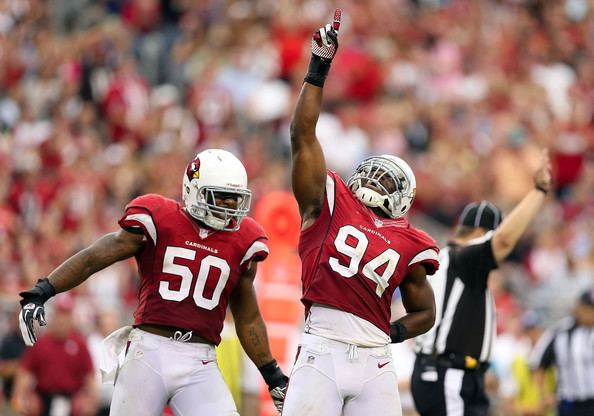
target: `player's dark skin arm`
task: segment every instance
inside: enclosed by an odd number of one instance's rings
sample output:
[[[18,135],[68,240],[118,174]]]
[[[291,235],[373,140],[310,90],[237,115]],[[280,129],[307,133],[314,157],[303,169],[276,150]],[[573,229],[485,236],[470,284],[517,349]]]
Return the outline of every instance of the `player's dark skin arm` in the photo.
[[[129,258],[140,252],[144,248],[145,238],[142,234],[131,233],[124,230],[119,231],[107,234],[100,238],[88,247],[82,250],[66,260],[48,275],[49,281],[58,293],[69,290],[81,284],[91,275],[121,260]]]
[[[257,268],[257,262],[252,262],[251,266],[241,277],[237,286],[232,293],[230,299],[230,306],[234,319],[236,332],[242,346],[248,356],[258,368],[273,360],[269,345],[266,327],[260,312],[257,301],[255,290],[253,284]]]
[[[400,286],[403,304],[407,313],[408,314],[397,320],[406,327],[407,338],[412,338],[428,331],[434,325],[435,319],[435,303],[433,290],[427,280],[426,275],[426,270],[422,265],[411,271]]]
[[[294,194],[298,203],[302,220],[302,229],[308,228],[319,216],[323,208],[326,177],[326,165],[323,152],[315,133],[315,129],[320,113],[323,89],[305,82],[300,93],[294,112],[290,130],[292,155],[292,185]]]

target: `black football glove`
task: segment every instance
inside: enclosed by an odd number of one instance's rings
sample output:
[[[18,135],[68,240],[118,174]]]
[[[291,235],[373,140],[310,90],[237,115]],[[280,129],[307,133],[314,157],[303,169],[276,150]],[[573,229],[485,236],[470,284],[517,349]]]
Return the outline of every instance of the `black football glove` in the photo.
[[[31,290],[18,293],[22,298],[20,302],[22,308],[19,317],[19,325],[24,342],[28,346],[33,346],[37,340],[34,328],[33,321],[37,320],[40,326],[46,326],[45,316],[44,303],[50,298],[56,294],[55,288],[51,284],[47,278],[43,278],[38,280],[37,284]]]
[[[258,368],[268,386],[270,395],[279,414],[282,414],[283,407],[289,379],[282,371],[278,365],[277,361],[274,360],[263,366]]]
[[[330,68],[331,63],[338,49],[338,31],[340,27],[341,19],[341,10],[336,8],[332,25],[328,24],[321,28],[313,34],[311,45],[312,54],[307,74],[304,81],[319,87],[323,87],[326,78]]]

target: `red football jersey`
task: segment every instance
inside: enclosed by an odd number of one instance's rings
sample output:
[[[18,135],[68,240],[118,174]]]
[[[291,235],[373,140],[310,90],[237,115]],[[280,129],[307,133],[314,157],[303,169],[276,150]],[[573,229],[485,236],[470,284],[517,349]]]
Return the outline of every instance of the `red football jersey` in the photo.
[[[132,200],[127,206],[119,223],[122,228],[128,230],[141,230],[148,239],[145,248],[136,258],[141,280],[138,305],[134,314],[136,324],[146,323],[166,325],[186,329],[218,345],[230,294],[236,286],[242,273],[246,271],[250,261],[263,261],[268,255],[267,238],[261,226],[248,216],[242,220],[240,229],[234,232],[213,230],[202,226],[186,212],[178,202],[159,195],[149,194]]]
[[[299,250],[302,261],[303,302],[307,312],[313,303],[327,305],[353,314],[368,321],[389,334],[391,313],[390,309],[392,294],[409,272],[420,265],[425,266],[428,274],[433,274],[439,266],[438,257],[439,250],[436,243],[429,235],[413,227],[403,218],[391,219],[378,216],[357,199],[338,175],[328,171],[325,195],[325,203],[321,214],[314,224],[301,232]]]

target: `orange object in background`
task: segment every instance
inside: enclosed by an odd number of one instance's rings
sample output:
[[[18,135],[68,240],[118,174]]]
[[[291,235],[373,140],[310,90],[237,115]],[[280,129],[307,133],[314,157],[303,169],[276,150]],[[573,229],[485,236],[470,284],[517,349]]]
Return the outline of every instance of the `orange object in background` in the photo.
[[[266,261],[259,264],[256,281],[258,301],[262,315],[267,325],[271,351],[285,372],[289,374],[295,352],[296,342],[303,320],[304,309],[300,301],[301,293],[301,262],[297,250],[300,232],[301,222],[298,206],[292,193],[285,191],[274,191],[262,197],[254,209],[253,216],[264,228],[268,236],[270,253]],[[274,416],[278,415],[264,384],[260,394],[260,416]]]
[[[255,220],[259,222],[264,228],[269,238],[269,246],[272,253],[277,247],[282,246],[294,248],[296,250],[299,238],[301,221],[298,206],[292,193],[285,191],[273,191],[262,197],[254,209],[253,215]]]

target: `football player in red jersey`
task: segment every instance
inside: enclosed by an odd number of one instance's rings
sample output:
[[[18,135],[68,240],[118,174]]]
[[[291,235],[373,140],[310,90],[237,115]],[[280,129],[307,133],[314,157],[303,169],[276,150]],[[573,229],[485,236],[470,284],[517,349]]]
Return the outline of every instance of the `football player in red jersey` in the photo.
[[[167,403],[176,415],[238,415],[236,408],[217,365],[214,346],[219,342],[228,303],[234,317],[237,334],[246,353],[258,367],[267,384],[276,407],[281,412],[287,380],[270,353],[266,329],[258,307],[253,283],[258,263],[268,256],[267,238],[262,227],[247,215],[250,205],[251,193],[247,187],[247,174],[241,162],[228,151],[213,149],[199,153],[189,164],[184,172],[182,190],[184,205],[156,194],[140,196],[129,203],[119,223],[121,229],[100,238],[92,245],[71,257],[28,291],[22,293],[20,321],[21,332],[27,345],[34,345],[36,338],[32,321],[45,325],[44,303],[55,294],[69,290],[85,281],[92,274],[120,260],[135,257],[141,279],[138,305],[135,312],[134,326],[120,329],[106,339],[106,362],[102,370],[108,379],[117,376],[110,415],[161,415]],[[117,363],[117,357],[126,345],[126,356],[120,368]]]
[[[306,320],[284,405],[284,416],[307,415],[400,415],[402,411],[397,386],[397,377],[389,344],[422,334],[431,328],[435,320],[434,295],[425,277],[438,269],[438,248],[436,242],[425,233],[412,227],[402,216],[410,209],[415,195],[416,183],[412,169],[401,159],[391,155],[374,156],[363,160],[346,184],[335,172],[327,171],[323,152],[314,132],[320,111],[324,81],[337,48],[341,10],[336,10],[334,22],[313,33],[312,56],[308,73],[298,99],[291,126],[292,159],[292,182],[302,219],[299,250],[302,261],[303,302],[305,306]],[[391,295],[399,287],[407,314],[391,324]]]

